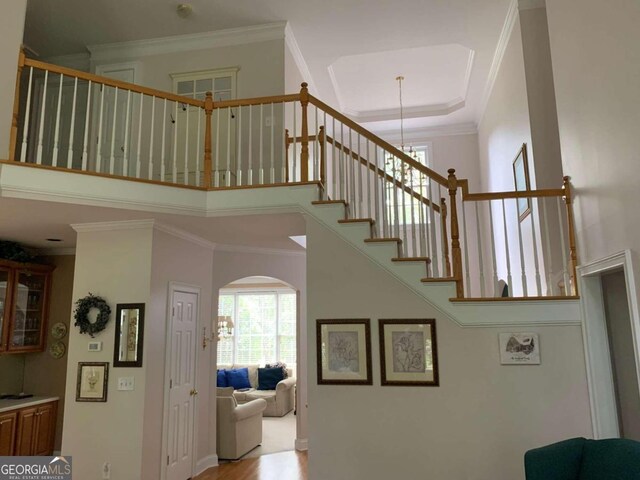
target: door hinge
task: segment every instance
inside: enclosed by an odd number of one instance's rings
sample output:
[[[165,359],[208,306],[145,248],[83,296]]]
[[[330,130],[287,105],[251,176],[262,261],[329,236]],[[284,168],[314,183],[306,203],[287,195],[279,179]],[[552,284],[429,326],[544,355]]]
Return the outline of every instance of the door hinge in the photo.
[[[172,388],[172,379],[170,379],[170,388]]]
[[[170,463],[170,458],[168,454],[167,457],[167,467]]]
[[[172,307],[172,316],[175,317],[175,307]]]

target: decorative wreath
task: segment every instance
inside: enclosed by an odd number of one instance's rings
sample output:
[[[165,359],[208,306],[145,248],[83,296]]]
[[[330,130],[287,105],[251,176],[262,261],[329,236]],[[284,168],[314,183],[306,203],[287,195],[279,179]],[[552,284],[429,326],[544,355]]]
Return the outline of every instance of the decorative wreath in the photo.
[[[89,295],[76,301],[76,307],[74,312],[75,326],[79,326],[81,334],[87,333],[93,338],[95,334],[105,329],[110,317],[111,309],[104,299],[89,293]],[[89,312],[94,308],[99,310],[96,320],[93,324],[89,320]]]

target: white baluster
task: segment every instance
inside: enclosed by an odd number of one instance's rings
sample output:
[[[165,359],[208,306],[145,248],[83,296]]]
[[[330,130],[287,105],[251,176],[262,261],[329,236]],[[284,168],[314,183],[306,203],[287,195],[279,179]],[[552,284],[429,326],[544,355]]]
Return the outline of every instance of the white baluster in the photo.
[[[231,172],[231,129],[232,131],[231,124],[231,109],[229,106],[227,109],[227,143],[226,147],[227,151],[226,174],[226,181],[225,183],[227,187],[231,186],[231,180],[230,176]]]
[[[317,136],[319,131],[318,126],[318,109],[315,105],[315,120],[314,131],[316,135],[316,140],[313,144],[314,150],[313,168],[314,172],[310,179],[311,180],[320,180],[319,169],[319,161],[318,163],[319,155],[319,144]],[[327,188],[324,185],[323,188]]]
[[[296,100],[293,103],[293,131],[292,138],[293,142],[292,149],[293,154],[292,163],[292,174],[293,176],[292,181],[297,183],[297,147],[296,149],[297,144],[296,140],[297,134],[297,117]]]
[[[282,130],[283,146],[282,156],[284,159],[282,169],[282,183],[287,183],[288,161],[287,139],[284,131],[286,124],[286,103],[282,101],[282,126],[283,132]]]
[[[88,81],[88,86],[86,106],[85,122],[83,139],[82,160],[82,164],[81,169],[86,172],[88,164],[88,144],[89,126],[91,110],[92,81]]]
[[[59,141],[60,121],[61,111],[62,89],[63,85],[64,75],[60,74],[60,78],[57,101],[56,120],[54,134],[54,143],[52,161],[52,166],[57,167],[58,163],[59,145]]]
[[[270,126],[271,131],[270,140],[270,183],[273,184],[275,183],[275,148],[274,139],[275,127],[274,106],[271,102],[270,113],[271,118],[270,122],[271,128]]]
[[[215,165],[214,170],[215,170],[214,181],[214,186],[219,188],[220,184],[220,177],[219,179],[220,171],[220,157],[219,153],[220,137],[220,108],[217,108],[216,117],[216,138],[215,142],[216,146],[216,151],[214,165]]]
[[[96,167],[96,172],[100,173],[102,170],[102,145],[103,123],[104,105],[104,101],[106,86],[102,84],[100,86],[101,90],[100,101],[99,115],[98,136],[97,144]]]
[[[348,150],[347,161],[349,165],[350,183],[351,198],[350,199],[350,218],[358,218],[358,204],[356,194],[355,172],[355,168],[353,155],[352,130],[353,129],[349,128],[349,141]]]
[[[406,166],[404,160],[400,158],[401,181],[401,185],[400,190],[402,197],[402,230],[401,234],[402,244],[402,251],[404,256],[407,257],[408,255],[408,239],[407,224],[406,193],[405,189],[406,185]]]
[[[185,113],[186,118],[185,129],[185,147],[184,170],[184,174],[183,181],[184,185],[189,185],[189,148],[190,140],[189,131],[190,117],[190,113],[189,109],[191,108],[189,104],[183,104],[183,110]]]
[[[359,215],[357,218],[363,218],[365,214],[363,207],[363,191],[364,185],[362,175],[362,167],[361,160],[362,162],[361,149],[361,136],[358,132],[357,141],[357,161],[354,162],[354,166],[356,170],[357,174],[356,180],[358,209]]]
[[[471,281],[469,261],[468,238],[467,232],[466,211],[466,204],[464,201],[460,201],[460,203],[462,214],[463,238],[464,244],[464,248],[465,274],[466,282],[464,286],[466,290],[466,296],[471,298]]]
[[[538,199],[532,199],[532,209],[531,214],[532,230],[531,228],[532,236],[532,240],[534,260],[535,272],[536,288],[537,296],[541,296],[542,287],[539,266],[538,245],[536,231],[535,221],[538,216],[534,212],[534,206],[537,207]]]
[[[42,164],[43,142],[44,127],[44,123],[46,110],[47,86],[48,80],[48,70],[45,70],[45,74],[44,81],[42,101],[40,115],[40,122],[38,134],[38,141],[36,158],[36,162],[39,166]]]
[[[339,181],[338,164],[339,166],[337,155],[336,136],[336,130],[335,117],[332,117],[332,167],[333,185],[333,189],[332,193],[334,199],[343,199],[339,193]]]
[[[523,243],[521,223],[518,210],[517,199],[516,200],[516,209],[515,211],[516,215],[519,245],[520,260],[521,268],[521,279],[523,292],[523,296],[526,297],[528,296],[528,290],[526,272],[526,266],[524,256],[524,248]],[[535,243],[534,246],[535,249]]]
[[[347,177],[347,167],[346,162],[344,156],[344,150],[345,146],[344,139],[344,124],[342,121],[340,124],[340,146],[339,163],[341,171],[341,181],[340,185],[341,193],[341,200],[342,198],[347,206],[344,212],[348,212],[349,196],[349,191]]]
[[[143,113],[144,99],[144,95],[140,93],[139,96],[139,107],[137,141],[136,163],[135,174],[136,178],[140,178],[141,170],[141,156],[142,134],[142,125]]]
[[[432,274],[434,278],[439,278],[439,255],[437,235],[436,234],[439,222],[436,223],[434,206],[439,204],[439,199],[434,198],[433,189],[433,183],[430,177],[428,180],[429,199],[431,204],[429,208],[430,226],[429,230],[431,238],[431,262]],[[440,216],[442,216],[442,211],[440,211]]]
[[[119,87],[115,87],[114,103],[114,107],[112,123],[111,142],[110,151],[109,170],[109,174],[112,175],[114,174],[115,152],[115,140],[117,128],[117,115],[118,95]]]
[[[507,275],[507,280],[509,291],[510,296],[513,296],[514,291],[512,278],[511,271],[510,255],[506,215],[505,202],[503,198],[501,202],[502,206],[503,226],[504,230],[505,250],[506,257]]]
[[[478,252],[479,274],[480,287],[481,297],[484,298],[486,294],[483,260],[482,237],[479,216],[479,202],[475,202],[476,226],[477,238]]]
[[[237,162],[236,185],[241,186],[243,181],[242,174],[242,106],[238,106],[238,125],[237,129],[238,135],[238,148],[237,146],[238,152]]]
[[[421,172],[420,175],[420,193],[423,199],[420,203],[420,211],[421,215],[420,219],[421,223],[421,232],[423,240],[422,251],[423,256],[430,257],[431,248],[429,235],[428,216],[427,208],[431,208],[429,205],[425,204],[424,199],[428,198],[428,192],[424,189],[428,184],[428,180],[425,174]],[[429,270],[429,266],[427,266],[427,270]]]
[[[560,229],[561,242],[561,246],[563,265],[562,264],[563,269],[562,271],[563,275],[564,287],[564,296],[569,296],[571,292],[570,287],[570,282],[567,265],[568,265],[567,258],[567,248],[565,239],[564,226],[564,220],[562,212],[561,203],[561,197],[556,197],[557,204],[559,225]]]
[[[200,159],[203,153],[200,148],[201,144],[201,132],[202,134],[201,122],[203,111],[200,107],[197,107],[197,117],[198,121],[197,126],[196,147],[195,162],[195,186],[201,186],[200,177]]]
[[[409,186],[410,192],[408,200],[410,201],[411,231],[411,237],[412,241],[411,252],[412,250],[411,256],[415,257],[419,256],[419,252],[417,251],[418,241],[418,237],[416,236],[415,207],[416,200],[414,195],[416,193],[414,189],[413,178],[413,170],[410,166],[408,169],[409,179]]]
[[[375,209],[374,213],[377,226],[376,231],[378,236],[384,236],[384,217],[383,219],[384,213],[381,216],[380,207],[381,209],[380,201],[381,201],[378,173],[379,166],[378,151],[378,147],[374,143],[373,147],[374,153],[374,165],[375,169],[373,174],[374,192]],[[367,149],[367,153],[369,156],[369,149]]]
[[[165,182],[166,180],[166,157],[165,153],[166,145],[166,129],[167,107],[167,100],[165,97],[163,100],[162,129],[161,138],[160,172],[160,181]]]
[[[249,105],[249,122],[248,145],[248,163],[247,161],[248,167],[248,185],[253,185],[253,159],[252,152],[253,148],[252,147],[253,143],[252,130],[252,123],[253,125],[252,116],[252,105]]]
[[[501,296],[501,292],[498,291],[499,287],[499,280],[497,270],[497,260],[496,255],[495,236],[493,214],[491,200],[489,200],[488,204],[489,208],[490,226],[491,251],[492,255],[493,276],[494,290],[494,296]]]
[[[172,170],[172,183],[177,184],[177,171],[178,167],[177,163],[178,129],[179,122],[178,113],[178,102],[174,102],[174,122],[173,126],[174,130],[173,151]]]
[[[263,153],[264,149],[263,136],[263,126],[264,122],[263,109],[264,104],[260,104],[260,117],[259,140],[260,145],[259,154],[259,184],[264,184],[264,172]]]
[[[75,122],[76,108],[77,92],[78,80],[77,76],[74,80],[74,86],[72,102],[71,113],[71,118],[69,134],[69,145],[67,157],[67,168],[71,169],[73,165],[73,148],[74,136]]]
[[[25,119],[23,127],[23,134],[20,161],[24,163],[26,159],[28,144],[29,125],[30,121],[31,105],[32,81],[33,75],[33,67],[30,67],[29,75],[29,79],[27,91],[27,97],[25,111]]]
[[[548,219],[546,203],[545,204],[546,198],[542,197],[541,200],[543,208],[542,209],[543,222],[545,234],[545,254],[547,261],[546,269],[547,287],[547,295],[552,297],[554,290],[554,286],[552,282],[552,256],[551,256]]]
[[[154,126],[155,122],[155,111],[156,97],[151,95],[151,115],[150,130],[149,151],[148,172],[147,176],[150,181],[153,177],[154,163],[153,161],[154,141],[154,134],[155,130]]]
[[[130,113],[130,109],[131,91],[128,89],[127,94],[126,110],[125,123],[124,140],[123,155],[123,159],[122,176],[128,176],[128,167],[129,147]]]

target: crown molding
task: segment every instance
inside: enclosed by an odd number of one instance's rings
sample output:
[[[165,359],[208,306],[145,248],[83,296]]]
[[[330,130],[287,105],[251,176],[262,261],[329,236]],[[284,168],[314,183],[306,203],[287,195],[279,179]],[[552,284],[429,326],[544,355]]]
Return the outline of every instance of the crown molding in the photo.
[[[480,125],[484,117],[488,103],[494,87],[510,38],[518,16],[518,0],[511,0],[507,14],[496,48],[483,94],[478,112],[479,112],[476,123]]]
[[[427,142],[434,137],[444,136],[465,135],[477,134],[477,126],[474,122],[427,127],[404,130],[404,137],[405,143]],[[401,133],[399,129],[394,130],[376,131],[372,132],[378,136],[393,144],[398,144],[401,139]]]
[[[92,61],[101,61],[125,58],[135,58],[153,55],[183,52],[255,43],[281,39],[285,40],[285,32],[286,22],[274,23],[200,33],[165,37],[107,44],[90,45],[86,47],[91,54]]]
[[[126,220],[122,221],[100,222],[76,224],[71,224],[71,227],[78,233],[92,232],[109,231],[132,230],[141,229],[153,229],[155,222],[153,219],[145,219],[143,220]]]
[[[208,249],[213,250],[216,248],[216,244],[204,238],[175,227],[165,224],[156,222],[154,225],[154,228],[159,231],[198,245]]]
[[[308,84],[312,92],[317,94],[317,88],[307,63],[300,49],[290,24],[287,22],[284,29],[284,38],[287,46],[293,57],[295,63],[303,78]]]
[[[273,255],[280,255],[300,257],[306,257],[306,251],[295,251],[291,250],[246,246],[238,245],[216,244],[216,252],[237,253],[264,254]]]
[[[476,51],[470,50],[464,76],[464,95],[453,98],[449,101],[436,104],[407,107],[403,107],[403,114],[404,118],[421,118],[433,116],[441,116],[450,114],[465,107],[470,83],[471,75]],[[341,111],[355,121],[362,123],[395,120],[400,119],[400,107],[384,109],[366,110],[361,111],[351,109],[347,107],[336,77],[335,71],[332,64],[327,68],[329,76],[331,82]]]

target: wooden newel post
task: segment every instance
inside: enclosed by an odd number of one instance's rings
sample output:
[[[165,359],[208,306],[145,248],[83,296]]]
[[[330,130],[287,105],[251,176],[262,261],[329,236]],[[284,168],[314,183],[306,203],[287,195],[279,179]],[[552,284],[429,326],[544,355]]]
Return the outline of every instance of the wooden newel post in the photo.
[[[458,182],[455,173],[455,169],[448,169],[448,185],[450,200],[450,215],[451,237],[451,248],[453,276],[456,282],[456,290],[457,298],[463,298],[464,294],[462,265],[462,255],[460,246],[459,231],[457,208],[457,194]]]
[[[324,188],[326,188],[325,182],[326,178],[326,164],[325,141],[325,133],[324,126],[320,126],[318,135],[317,140],[319,142],[320,156],[320,181]]]
[[[307,108],[309,103],[308,84],[304,81],[301,85],[300,98],[300,102],[302,111],[301,124],[301,152],[300,156],[301,168],[301,181],[305,182],[309,181],[309,144],[308,121],[308,115]]]
[[[577,273],[577,267],[578,261],[575,235],[574,218],[572,194],[569,176],[564,176],[563,181],[564,199],[566,207],[568,227],[568,234],[570,254],[571,282],[573,286],[573,294],[578,296]]]
[[[451,277],[451,267],[449,255],[449,251],[447,229],[447,207],[445,198],[441,198],[440,203],[440,210],[441,224],[443,240],[443,254],[445,266],[445,272],[442,273],[447,277]]]
[[[211,188],[212,182],[212,129],[212,114],[214,106],[212,92],[207,92],[204,103],[205,117],[204,153],[204,188]]]
[[[22,72],[25,64],[25,52],[21,49],[19,53],[16,81],[14,104],[10,134],[9,155],[8,159],[10,160],[17,161],[16,154],[16,150],[18,134],[19,122],[20,90]]]

